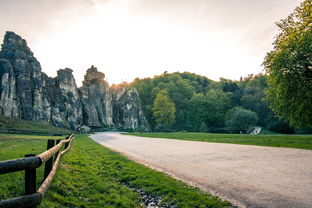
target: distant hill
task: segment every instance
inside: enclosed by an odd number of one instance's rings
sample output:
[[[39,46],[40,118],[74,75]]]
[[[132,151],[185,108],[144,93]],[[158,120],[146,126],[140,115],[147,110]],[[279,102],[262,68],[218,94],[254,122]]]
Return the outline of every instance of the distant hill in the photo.
[[[248,76],[239,80],[233,80],[223,79],[216,81],[211,80],[207,77],[187,72],[179,73],[181,72],[170,73],[164,72],[163,74],[149,78],[140,79],[138,78],[128,85],[132,87],[136,88],[139,93],[142,106],[146,117],[150,125],[151,129],[158,131],[162,128],[161,124],[157,123],[154,114],[153,106],[156,96],[163,90],[167,91],[168,97],[175,105],[176,110],[175,115],[175,122],[169,130],[176,131],[197,131],[217,133],[227,133],[226,122],[226,114],[232,109],[238,107],[246,109],[255,112],[258,117],[257,125],[266,128],[271,131],[282,133],[302,133],[311,132],[311,129],[296,129],[288,125],[287,121],[283,121],[276,117],[273,112],[269,109],[268,104],[265,99],[265,91],[267,88],[267,76],[262,74]]]

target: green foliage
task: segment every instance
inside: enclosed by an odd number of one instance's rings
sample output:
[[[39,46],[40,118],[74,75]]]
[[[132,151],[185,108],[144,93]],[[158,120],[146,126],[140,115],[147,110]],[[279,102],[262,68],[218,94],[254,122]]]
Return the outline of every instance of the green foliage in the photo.
[[[202,132],[207,132],[208,128],[207,130],[207,126],[203,121],[200,125],[199,131]]]
[[[129,160],[118,153],[113,152],[89,139],[86,135],[76,135],[71,149],[62,159],[56,175],[40,207],[58,208],[59,207],[92,207],[97,208],[104,207],[113,208],[118,207],[122,208],[141,207],[142,200],[135,189],[143,191],[144,193],[154,197],[161,197],[163,205],[185,208],[192,207],[229,207],[230,203],[222,201],[218,198],[203,192],[196,188],[191,187],[160,172],[153,170]],[[22,157],[24,153],[38,153],[44,150],[46,142],[45,140],[24,140],[17,140],[5,141],[6,146],[0,145],[0,160]],[[23,194],[23,171],[10,174],[0,175],[0,199],[9,198],[13,196],[19,196]],[[43,169],[38,176],[42,178]]]
[[[161,138],[176,139],[193,141],[212,142],[221,143],[244,144],[249,145],[268,146],[277,147],[296,148],[312,150],[312,135],[290,135],[274,134],[264,129],[265,136],[264,134],[260,135],[240,134],[223,134],[201,133],[180,132],[170,133],[131,133],[130,135],[146,137]]]
[[[165,90],[160,90],[158,94],[157,94],[153,104],[152,111],[153,109],[153,116],[156,122],[157,126],[160,130],[166,130],[171,129],[171,128],[175,122],[175,116],[176,110],[175,105],[170,99],[168,96],[168,92]]]
[[[265,58],[264,64],[266,71],[269,76],[268,83],[269,87],[267,93],[268,97],[267,98],[271,108],[279,117],[294,126],[301,127],[305,126],[312,127],[312,43],[311,45],[312,39],[312,4],[311,0],[305,0],[295,11],[286,18],[278,23],[279,33],[274,43],[273,42],[274,48]]]
[[[152,106],[156,96],[162,89],[166,90],[171,101],[174,102],[176,109],[176,121],[173,128],[177,130],[183,130],[185,129],[192,130],[193,126],[192,124],[191,126],[188,119],[190,114],[188,111],[190,101],[194,95],[198,93],[205,94],[210,87],[213,82],[205,77],[190,73],[187,72],[181,73],[176,72],[171,74],[165,73],[159,76],[155,76],[154,78],[137,79],[130,85],[135,87],[138,90],[145,115],[150,125],[154,129],[156,125],[154,120]]]
[[[236,107],[227,112],[226,117],[226,126],[233,132],[239,133],[240,132],[245,133],[257,124],[258,118],[257,114],[256,113],[249,110],[247,110],[242,108]]]
[[[267,126],[266,124],[268,130],[276,132],[290,134],[295,133],[295,128],[291,127],[285,122],[277,118],[272,113],[269,115],[270,119],[268,119],[267,124]]]
[[[233,106],[232,102],[230,98],[230,94],[224,93],[223,91],[214,89],[210,89],[212,90],[209,90],[206,96],[206,100],[210,102],[214,109],[214,122],[213,120],[210,124],[210,126],[215,126],[220,127],[224,126],[224,116],[229,109]]]
[[[239,106],[257,113],[259,119],[257,125],[273,129],[283,133],[290,133],[295,131],[283,122],[281,122],[268,107],[264,92],[267,88],[267,76],[262,74],[254,75],[250,75],[238,81],[223,79],[219,82],[215,82],[202,76],[185,72],[181,73],[176,72],[171,74],[165,73],[159,76],[153,78],[141,79],[137,79],[130,85],[137,88],[140,96],[145,115],[152,129],[155,129],[156,125],[153,115],[153,102],[157,94],[162,90],[166,90],[171,101],[175,104],[176,110],[176,121],[172,128],[177,131],[185,130],[190,131],[200,131],[202,123],[206,124],[208,132],[229,132],[226,128],[224,119],[227,111],[232,108]]]
[[[205,95],[201,94],[197,94],[190,100],[188,109],[189,114],[188,121],[192,121],[189,125],[189,130],[195,129],[196,131],[200,130],[201,123],[205,123],[209,127],[220,127],[224,126],[224,114],[231,108],[232,104],[231,100],[228,94],[221,91],[222,90],[211,89]]]

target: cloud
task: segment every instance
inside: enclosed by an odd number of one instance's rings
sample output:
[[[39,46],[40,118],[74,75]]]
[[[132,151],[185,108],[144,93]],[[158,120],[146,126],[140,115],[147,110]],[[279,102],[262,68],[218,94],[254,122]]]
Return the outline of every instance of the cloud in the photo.
[[[189,28],[191,30],[208,31],[212,33],[223,31],[229,34],[229,36],[240,36],[242,43],[252,48],[251,52],[259,54],[262,51],[269,48],[277,31],[274,22],[278,21],[283,18],[286,18],[293,9],[298,6],[301,0],[265,0],[261,1],[257,0],[175,0],[163,0],[151,1],[137,0],[133,8],[133,13],[151,17],[151,18],[156,17],[162,19],[165,21],[171,21],[185,28]]]
[[[12,30],[24,37],[41,63],[44,71],[53,76],[58,68],[72,67],[78,82],[83,78],[84,70],[92,64],[97,65],[99,69],[107,70],[108,77],[115,81],[128,79],[130,81],[137,76],[151,76],[165,71],[188,70],[216,79],[221,76],[227,78],[238,79],[240,75],[244,76],[251,73],[257,73],[261,71],[261,63],[266,52],[270,51],[273,38],[277,32],[274,22],[286,17],[299,4],[300,0],[192,0],[50,0],[0,0],[0,35],[3,36],[6,30]]]

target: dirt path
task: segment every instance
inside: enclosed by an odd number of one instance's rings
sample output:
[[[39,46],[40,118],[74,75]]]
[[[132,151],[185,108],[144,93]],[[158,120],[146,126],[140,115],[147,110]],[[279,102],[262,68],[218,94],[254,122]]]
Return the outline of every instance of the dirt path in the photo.
[[[122,153],[132,159],[138,162],[165,172],[179,179],[224,198],[229,200],[242,207],[281,207],[312,208],[312,151],[296,149],[277,148],[243,145],[197,142],[168,139],[160,139],[129,136],[122,135],[118,133],[107,132],[105,133],[98,133],[91,136],[92,139],[109,148]]]

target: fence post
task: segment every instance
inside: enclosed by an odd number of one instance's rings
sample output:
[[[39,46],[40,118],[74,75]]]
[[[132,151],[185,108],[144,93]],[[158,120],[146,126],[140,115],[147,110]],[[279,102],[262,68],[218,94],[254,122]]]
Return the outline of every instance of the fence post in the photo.
[[[36,192],[36,168],[31,168],[29,169],[25,169],[25,195],[30,194],[32,194]],[[27,157],[37,156],[34,154],[28,154],[24,156]]]
[[[54,162],[57,158],[59,153],[59,151],[57,151],[54,157]],[[57,141],[56,139],[56,144],[55,145],[59,144],[61,140],[59,138]]]
[[[45,163],[44,176],[44,181],[48,176],[49,174],[52,169],[53,163],[53,157],[52,157]],[[54,140],[48,140],[47,145],[47,150],[48,150],[54,146],[55,142]]]

